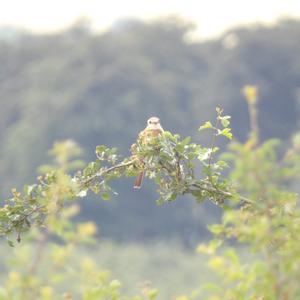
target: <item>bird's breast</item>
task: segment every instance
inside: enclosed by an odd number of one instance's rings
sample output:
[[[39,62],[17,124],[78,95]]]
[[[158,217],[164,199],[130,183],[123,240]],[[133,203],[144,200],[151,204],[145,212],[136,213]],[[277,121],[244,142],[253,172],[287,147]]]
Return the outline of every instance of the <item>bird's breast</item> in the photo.
[[[139,137],[140,139],[143,143],[147,143],[151,138],[156,137],[162,133],[163,131],[160,129],[148,129],[146,128],[145,130],[141,132]]]

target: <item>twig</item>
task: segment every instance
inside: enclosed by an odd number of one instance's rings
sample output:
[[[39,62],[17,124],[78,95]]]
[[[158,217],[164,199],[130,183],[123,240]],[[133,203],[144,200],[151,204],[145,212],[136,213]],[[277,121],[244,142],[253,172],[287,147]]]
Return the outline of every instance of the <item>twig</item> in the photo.
[[[214,133],[212,137],[211,144],[211,148],[210,146],[211,152],[210,150],[209,157],[208,165],[209,169],[211,167],[212,157],[213,149],[215,144],[217,133],[218,128],[220,120],[220,118],[219,118],[223,111],[224,110],[220,110],[219,112],[218,110],[218,113],[214,128]]]
[[[134,159],[125,163],[121,163],[113,166],[109,168],[103,170],[99,172],[98,172],[82,182],[81,182],[83,185],[89,183],[93,180],[98,177],[100,177],[117,169],[118,169],[132,165],[137,161]]]
[[[180,159],[181,161],[179,153],[174,149],[176,160],[177,177],[178,181],[181,181],[181,177],[180,164]]]
[[[204,190],[211,193],[218,193],[223,196],[230,198],[237,196],[245,203],[249,204],[253,204],[254,202],[254,201],[250,199],[240,195],[235,195],[229,192],[228,192],[221,190],[218,189],[214,187],[208,187],[210,186],[203,187],[205,186],[195,183],[191,185],[199,189]]]
[[[159,159],[159,161],[158,162],[161,167],[166,170],[169,174],[170,176],[172,174],[173,170],[169,168],[166,164],[162,164],[164,163]]]
[[[26,214],[24,213],[21,218],[15,221],[16,222],[12,224],[10,228],[8,228],[8,231],[12,231],[15,228],[20,224],[22,224],[26,219],[28,222],[28,226],[29,228],[31,224],[28,219],[32,214],[36,212],[45,207],[45,205],[41,205],[39,206],[34,208]],[[20,243],[21,241],[21,233],[19,232],[17,232],[17,242]]]

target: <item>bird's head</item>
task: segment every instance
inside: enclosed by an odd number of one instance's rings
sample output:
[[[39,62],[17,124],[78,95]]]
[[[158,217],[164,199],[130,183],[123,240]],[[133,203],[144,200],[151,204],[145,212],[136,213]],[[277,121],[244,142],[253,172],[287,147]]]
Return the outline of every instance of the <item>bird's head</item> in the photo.
[[[147,124],[148,125],[159,125],[160,123],[160,121],[158,117],[152,117],[148,119]]]

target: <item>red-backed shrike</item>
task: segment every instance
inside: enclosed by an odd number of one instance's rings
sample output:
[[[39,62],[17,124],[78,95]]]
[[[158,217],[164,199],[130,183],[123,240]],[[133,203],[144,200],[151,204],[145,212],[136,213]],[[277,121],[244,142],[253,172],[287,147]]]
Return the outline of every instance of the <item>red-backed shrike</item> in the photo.
[[[147,144],[151,138],[156,137],[165,131],[164,130],[161,126],[159,118],[155,117],[152,117],[148,119],[146,128],[142,131],[139,133],[138,140],[143,144]],[[137,177],[134,183],[134,188],[139,189],[141,186],[144,175],[144,171],[141,171]]]

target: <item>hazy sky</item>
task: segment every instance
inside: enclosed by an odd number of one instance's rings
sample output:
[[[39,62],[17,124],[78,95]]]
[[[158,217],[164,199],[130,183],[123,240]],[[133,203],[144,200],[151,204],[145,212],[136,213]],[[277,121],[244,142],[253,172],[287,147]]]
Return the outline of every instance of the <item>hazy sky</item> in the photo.
[[[120,18],[135,17],[148,20],[157,17],[174,14],[182,16],[192,20],[197,24],[200,35],[205,37],[218,34],[230,27],[238,24],[260,22],[268,23],[273,22],[278,18],[287,16],[300,17],[300,0],[204,0],[102,0],[0,0],[0,25],[17,25],[35,31],[47,31],[58,30],[71,24],[77,19],[81,17],[90,17],[94,26],[101,29],[106,28],[116,21]]]

